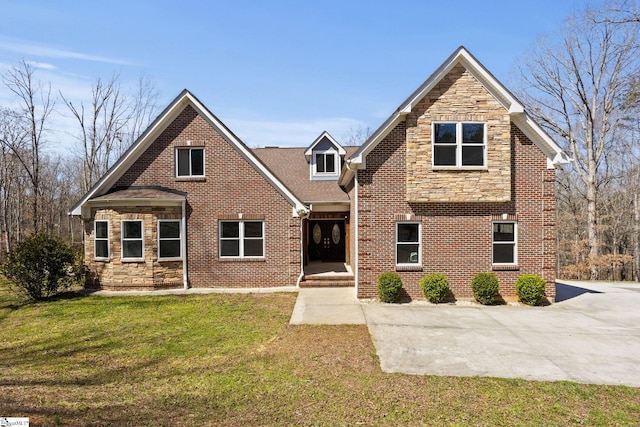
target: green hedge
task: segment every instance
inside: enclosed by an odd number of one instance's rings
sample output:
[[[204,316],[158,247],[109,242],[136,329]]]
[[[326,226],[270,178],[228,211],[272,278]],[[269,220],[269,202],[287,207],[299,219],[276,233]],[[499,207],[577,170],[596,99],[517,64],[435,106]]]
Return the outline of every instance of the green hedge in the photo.
[[[392,272],[383,272],[378,277],[378,294],[380,301],[389,303],[393,303],[397,301],[399,297],[402,286],[402,282],[400,277],[398,273]]]
[[[426,299],[433,303],[439,303],[445,300],[449,291],[448,279],[446,275],[442,273],[433,273],[421,278],[420,285]]]
[[[472,280],[471,285],[475,299],[481,303],[481,304],[488,305],[494,304],[499,294],[499,282],[497,277],[494,273],[484,272],[476,274]]]
[[[546,281],[538,275],[530,274],[526,274],[519,276],[515,284],[515,290],[520,301],[525,304],[535,306],[541,305],[546,296]]]

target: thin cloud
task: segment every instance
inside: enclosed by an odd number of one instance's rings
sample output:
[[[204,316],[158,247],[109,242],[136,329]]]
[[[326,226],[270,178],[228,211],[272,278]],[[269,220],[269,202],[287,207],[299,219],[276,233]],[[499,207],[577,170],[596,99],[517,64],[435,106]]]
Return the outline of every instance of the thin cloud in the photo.
[[[0,50],[19,53],[22,55],[30,55],[42,57],[64,59],[76,59],[86,61],[120,65],[133,65],[132,62],[122,59],[89,54],[48,46],[33,42],[21,40],[2,38],[0,41]]]
[[[42,69],[51,70],[57,69],[58,67],[52,64],[43,62],[31,61],[27,61],[27,63],[33,66],[33,67]]]

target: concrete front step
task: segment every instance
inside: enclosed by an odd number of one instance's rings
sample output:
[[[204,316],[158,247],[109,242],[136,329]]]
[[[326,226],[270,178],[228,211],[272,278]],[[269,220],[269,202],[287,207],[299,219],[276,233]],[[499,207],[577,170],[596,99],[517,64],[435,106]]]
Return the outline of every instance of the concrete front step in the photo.
[[[351,279],[338,279],[340,280],[323,279],[319,280],[315,279],[305,279],[300,282],[300,288],[317,288],[340,287],[355,287],[355,281]]]

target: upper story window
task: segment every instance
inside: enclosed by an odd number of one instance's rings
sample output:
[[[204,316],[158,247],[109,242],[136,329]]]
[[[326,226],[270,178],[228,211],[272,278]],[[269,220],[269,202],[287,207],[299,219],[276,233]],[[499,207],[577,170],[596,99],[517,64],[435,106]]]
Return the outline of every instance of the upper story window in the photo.
[[[458,168],[484,168],[487,166],[486,161],[486,123],[475,123],[454,122],[450,123],[433,123],[433,167]]]
[[[204,168],[204,148],[176,148],[176,177],[203,177],[205,173]]]
[[[336,180],[340,177],[342,160],[346,152],[325,130],[307,149],[305,155],[310,166],[310,178],[313,180]]]

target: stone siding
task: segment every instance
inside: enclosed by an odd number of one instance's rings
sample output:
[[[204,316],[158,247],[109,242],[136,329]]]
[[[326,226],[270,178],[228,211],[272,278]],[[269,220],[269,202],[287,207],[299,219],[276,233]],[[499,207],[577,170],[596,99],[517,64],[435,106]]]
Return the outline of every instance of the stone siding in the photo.
[[[406,117],[406,201],[411,202],[507,202],[511,200],[511,174],[508,166],[511,158],[510,129],[510,120],[508,112],[462,65],[457,65],[420,101]],[[432,122],[464,122],[466,121],[486,123],[487,141],[487,167],[483,170],[455,170],[432,167]]]

